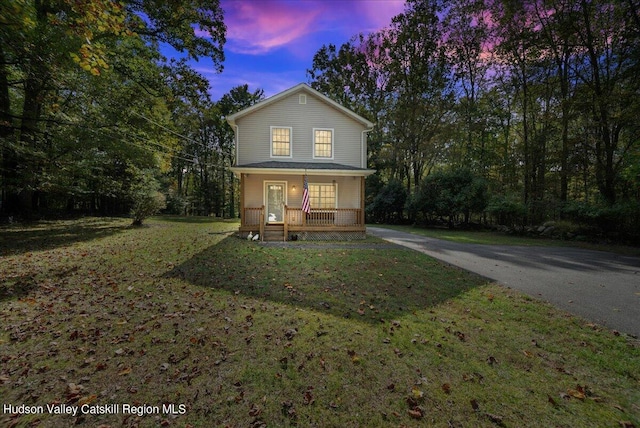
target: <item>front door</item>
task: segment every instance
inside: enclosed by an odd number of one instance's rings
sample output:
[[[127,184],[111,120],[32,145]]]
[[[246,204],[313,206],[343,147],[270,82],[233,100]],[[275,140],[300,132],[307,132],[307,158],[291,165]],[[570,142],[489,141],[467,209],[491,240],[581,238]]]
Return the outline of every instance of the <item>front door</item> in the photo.
[[[282,223],[284,216],[284,206],[286,202],[286,182],[265,182],[266,218],[266,223]]]

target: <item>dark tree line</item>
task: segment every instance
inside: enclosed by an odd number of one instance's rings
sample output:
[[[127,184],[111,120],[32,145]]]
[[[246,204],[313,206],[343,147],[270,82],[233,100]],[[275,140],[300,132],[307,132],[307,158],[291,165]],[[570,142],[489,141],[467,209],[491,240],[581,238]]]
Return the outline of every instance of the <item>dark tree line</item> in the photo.
[[[316,53],[308,73],[310,85],[377,124],[369,136],[369,164],[379,172],[367,180],[367,209],[370,220],[428,222],[441,219],[448,223],[475,221],[502,223],[521,227],[551,220],[570,222],[611,234],[615,232],[639,239],[640,189],[639,95],[640,8],[636,0],[532,0],[516,2],[505,0],[411,0],[386,28],[374,33],[358,35],[340,46],[326,45]],[[264,92],[239,86],[214,103],[208,93],[209,83],[188,66],[188,60],[208,56],[221,71],[226,28],[218,1],[121,1],[23,0],[0,3],[0,208],[2,216],[40,216],[50,212],[126,213],[143,200],[174,213],[237,217],[238,184],[229,169],[234,161],[233,134],[223,117],[260,100]],[[171,45],[183,59],[163,58],[160,43]],[[197,37],[194,27],[207,31],[210,37]]]
[[[174,159],[171,175],[175,183],[175,190],[171,208],[175,214],[208,215],[231,218],[238,217],[237,207],[239,203],[237,180],[229,169],[235,162],[235,148],[233,131],[224,118],[234,112],[250,106],[263,98],[263,90],[249,91],[248,85],[242,85],[234,88],[217,102],[210,104],[205,108],[190,113],[186,112],[180,116],[185,121],[182,127],[188,139],[182,150],[183,159]]]
[[[135,224],[160,208],[172,212],[236,217],[237,186],[229,168],[234,162],[233,134],[223,117],[260,99],[263,91],[250,92],[246,86],[236,87],[216,102],[210,99],[208,82],[188,65],[189,59],[210,58],[215,69],[221,71],[226,30],[219,1],[122,1],[22,0],[0,3],[0,184],[1,192],[0,213],[6,218],[29,218],[61,213],[86,213],[108,215],[133,214]],[[165,58],[160,51],[160,44],[170,45],[178,54],[178,58]],[[194,28],[204,31],[206,35],[200,37]]]
[[[375,33],[358,35],[341,46],[326,45],[317,52],[308,73],[312,86],[377,122],[376,131],[370,135],[370,163],[379,173],[369,179],[369,213],[377,220],[385,219],[430,221],[435,217],[452,217],[435,205],[426,211],[423,198],[437,188],[429,177],[443,174],[462,183],[467,172],[487,185],[485,201],[472,208],[479,220],[499,222],[506,221],[523,226],[553,220],[566,220],[608,232],[631,233],[637,240],[640,231],[633,219],[640,213],[640,162],[639,103],[640,9],[637,1],[621,0],[604,1],[532,0],[517,2],[503,0],[409,0],[403,13],[393,19],[389,27]],[[384,201],[403,199],[389,197],[389,191],[402,192],[406,200],[402,210],[388,208]],[[472,213],[460,207],[455,213],[462,221]]]

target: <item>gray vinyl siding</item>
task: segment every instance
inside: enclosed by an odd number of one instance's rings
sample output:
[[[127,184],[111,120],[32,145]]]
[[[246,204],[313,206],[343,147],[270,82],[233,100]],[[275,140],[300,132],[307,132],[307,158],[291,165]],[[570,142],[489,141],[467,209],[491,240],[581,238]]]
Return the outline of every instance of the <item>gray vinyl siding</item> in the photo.
[[[238,127],[238,154],[237,165],[245,165],[254,163],[280,159],[291,162],[325,162],[336,163],[361,168],[367,168],[363,163],[363,153],[362,142],[364,126],[343,113],[310,94],[306,93],[307,104],[299,104],[299,91],[287,97],[238,119],[236,123]],[[271,157],[270,130],[271,126],[292,127],[292,158]],[[313,158],[313,128],[328,128],[333,129],[334,135],[333,159],[323,159]]]
[[[245,176],[244,197],[245,208],[259,208],[265,203],[264,198],[264,185],[265,181],[279,181],[287,183],[287,191],[286,200],[289,207],[298,208],[302,207],[303,180],[303,176],[295,175],[265,174],[250,174],[249,177]],[[308,175],[308,182],[312,184],[331,183],[335,182],[338,191],[337,196],[337,208],[359,208],[360,198],[360,177],[349,177],[342,176],[333,178],[325,176],[318,176]],[[296,187],[295,191],[292,186]]]

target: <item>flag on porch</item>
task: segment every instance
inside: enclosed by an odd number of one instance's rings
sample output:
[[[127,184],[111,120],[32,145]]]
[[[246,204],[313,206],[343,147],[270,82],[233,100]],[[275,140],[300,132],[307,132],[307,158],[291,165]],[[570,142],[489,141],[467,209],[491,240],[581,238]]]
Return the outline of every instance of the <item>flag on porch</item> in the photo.
[[[310,213],[310,204],[309,193],[307,175],[304,176],[303,185],[302,207],[302,211],[308,214]]]

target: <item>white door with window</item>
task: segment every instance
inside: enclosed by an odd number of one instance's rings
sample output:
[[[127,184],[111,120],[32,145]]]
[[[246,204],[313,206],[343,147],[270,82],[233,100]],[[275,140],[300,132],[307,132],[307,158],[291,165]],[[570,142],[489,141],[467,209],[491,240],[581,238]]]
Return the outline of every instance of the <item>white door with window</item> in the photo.
[[[265,221],[268,223],[282,223],[284,219],[284,206],[286,203],[286,182],[265,182],[265,199],[266,217]]]

